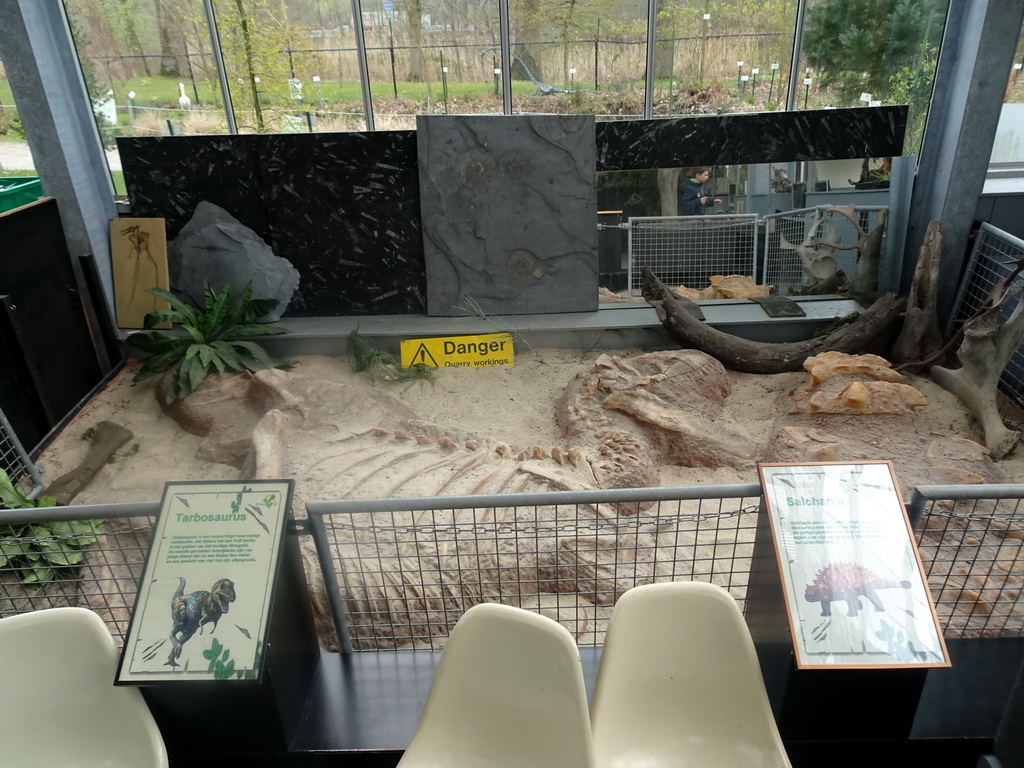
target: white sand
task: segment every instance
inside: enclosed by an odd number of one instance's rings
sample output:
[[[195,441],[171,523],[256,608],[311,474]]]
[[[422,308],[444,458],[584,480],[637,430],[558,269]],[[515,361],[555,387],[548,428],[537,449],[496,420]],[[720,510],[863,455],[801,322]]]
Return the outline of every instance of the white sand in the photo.
[[[380,386],[380,390],[403,401],[424,420],[467,433],[493,437],[517,447],[565,445],[552,414],[565,385],[578,373],[589,370],[602,351],[560,350],[546,349],[520,354],[513,368],[439,369],[435,380]],[[186,433],[158,407],[153,380],[133,384],[133,370],[127,369],[70,424],[40,458],[48,483],[75,467],[83,459],[89,443],[81,438],[87,429],[106,419],[115,422],[134,432],[134,437],[72,503],[88,503],[159,500],[165,482],[238,478],[237,469],[200,460],[194,455],[202,438]],[[723,426],[743,434],[754,444],[763,444],[769,436],[775,398],[804,382],[806,373],[759,375],[730,373],[733,385],[723,418]],[[981,440],[981,436],[958,400],[926,379],[912,378],[908,381],[922,390],[930,400],[922,415],[932,432]],[[662,485],[697,485],[757,482],[756,470],[701,469],[667,466],[661,468]],[[352,372],[347,358],[299,357],[294,372],[308,377],[372,387],[365,375]],[[1005,482],[1024,482],[1024,451],[1019,450],[998,464]],[[629,357],[643,350],[617,350],[604,352]]]

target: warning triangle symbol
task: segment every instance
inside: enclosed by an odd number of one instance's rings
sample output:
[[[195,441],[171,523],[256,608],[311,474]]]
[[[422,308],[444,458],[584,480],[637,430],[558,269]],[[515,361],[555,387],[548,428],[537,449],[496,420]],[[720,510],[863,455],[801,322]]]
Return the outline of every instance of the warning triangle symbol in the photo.
[[[413,355],[411,364],[420,364],[429,365],[435,367],[440,367],[427,348],[425,343],[421,342]]]

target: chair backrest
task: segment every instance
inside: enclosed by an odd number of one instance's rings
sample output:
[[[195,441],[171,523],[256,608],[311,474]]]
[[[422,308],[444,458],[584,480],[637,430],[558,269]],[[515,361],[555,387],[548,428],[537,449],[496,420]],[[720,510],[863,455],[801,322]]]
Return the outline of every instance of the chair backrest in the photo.
[[[64,766],[94,766],[136,768],[168,766],[167,755],[161,735],[140,692],[134,688],[113,686],[119,652],[104,622],[93,612],[79,608],[51,608],[0,619],[0,762],[21,768]]]
[[[542,615],[509,606],[489,603],[471,607],[454,626],[440,660],[417,729],[399,765],[403,768],[443,767],[448,768],[492,768],[503,766],[522,768],[588,768],[594,765],[585,687],[578,649],[570,633],[558,623]]]
[[[628,590],[615,605],[606,635],[591,707],[591,716],[595,755],[599,768],[658,768],[672,766],[786,768],[790,766],[770,707],[752,639],[735,599],[726,590],[708,583],[680,582],[645,585]]]

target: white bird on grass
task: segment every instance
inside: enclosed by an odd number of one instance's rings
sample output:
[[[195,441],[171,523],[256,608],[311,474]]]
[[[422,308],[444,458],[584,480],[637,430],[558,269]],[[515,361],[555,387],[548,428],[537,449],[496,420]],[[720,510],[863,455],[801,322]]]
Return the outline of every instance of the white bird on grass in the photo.
[[[179,82],[178,85],[179,93],[178,104],[180,109],[185,110],[191,109],[191,101],[185,92],[185,87],[183,83]]]

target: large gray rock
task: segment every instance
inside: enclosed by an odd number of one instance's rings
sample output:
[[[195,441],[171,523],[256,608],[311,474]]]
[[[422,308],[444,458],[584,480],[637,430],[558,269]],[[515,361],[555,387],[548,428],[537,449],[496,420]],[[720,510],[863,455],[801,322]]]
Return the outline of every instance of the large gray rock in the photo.
[[[236,296],[251,281],[253,298],[273,298],[279,301],[276,308],[259,319],[263,322],[272,322],[280,319],[299,284],[299,273],[289,261],[275,255],[265,241],[222,208],[205,201],[198,205],[192,218],[168,246],[170,288],[176,295],[197,306],[203,306],[203,284],[206,279],[217,293],[227,284],[232,284],[232,296]]]

